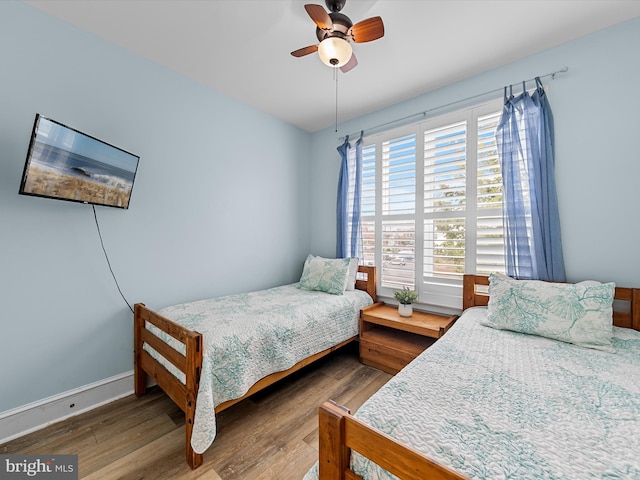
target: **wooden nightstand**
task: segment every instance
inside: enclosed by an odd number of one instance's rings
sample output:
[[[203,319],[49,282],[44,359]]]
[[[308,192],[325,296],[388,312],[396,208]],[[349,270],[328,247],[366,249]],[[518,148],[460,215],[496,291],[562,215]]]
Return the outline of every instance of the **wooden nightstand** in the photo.
[[[443,335],[453,324],[458,317],[454,315],[450,316],[414,311],[412,317],[401,317],[398,312],[397,306],[385,305],[381,301],[361,310],[359,336],[360,361],[365,364],[393,374],[399,371]]]

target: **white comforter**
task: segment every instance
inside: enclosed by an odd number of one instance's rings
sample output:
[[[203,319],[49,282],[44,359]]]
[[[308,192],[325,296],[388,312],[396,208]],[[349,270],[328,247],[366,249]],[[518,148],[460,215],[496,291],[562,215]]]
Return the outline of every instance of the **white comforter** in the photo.
[[[196,453],[203,453],[212,443],[216,434],[215,407],[223,402],[243,396],[254,383],[269,374],[288,369],[302,360],[358,334],[359,310],[373,302],[366,292],[357,290],[338,295],[302,290],[293,284],[264,290],[187,303],[164,308],[159,313],[185,327],[203,334],[203,362],[191,444]],[[148,325],[148,329],[184,353],[184,345],[165,335],[152,325]],[[164,365],[184,383],[184,375],[167,362],[163,361]],[[145,349],[158,360],[164,360],[147,345]]]
[[[473,479],[608,479],[640,480],[640,332],[614,327],[614,353],[606,353],[540,337],[492,329],[479,324],[480,319],[486,316],[486,307],[477,307],[466,311],[450,331],[391,380],[358,410],[356,417],[422,452],[431,458]],[[367,480],[396,478],[355,453],[352,457],[353,470]],[[305,475],[305,480],[317,479],[317,464]]]

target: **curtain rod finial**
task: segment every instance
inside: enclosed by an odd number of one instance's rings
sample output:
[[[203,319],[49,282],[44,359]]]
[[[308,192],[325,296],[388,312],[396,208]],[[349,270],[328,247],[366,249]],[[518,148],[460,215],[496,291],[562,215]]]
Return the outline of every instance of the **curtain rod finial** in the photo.
[[[552,80],[554,80],[557,74],[560,73],[565,73],[570,69],[566,66],[556,72],[553,72],[551,76]]]

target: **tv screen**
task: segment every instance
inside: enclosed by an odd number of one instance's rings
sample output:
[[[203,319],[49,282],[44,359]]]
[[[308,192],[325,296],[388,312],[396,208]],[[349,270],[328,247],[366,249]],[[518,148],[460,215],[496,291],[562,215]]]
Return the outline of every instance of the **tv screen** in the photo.
[[[37,196],[128,209],[134,182],[140,157],[125,151],[53,120],[37,114],[35,120],[19,193],[25,195]]]

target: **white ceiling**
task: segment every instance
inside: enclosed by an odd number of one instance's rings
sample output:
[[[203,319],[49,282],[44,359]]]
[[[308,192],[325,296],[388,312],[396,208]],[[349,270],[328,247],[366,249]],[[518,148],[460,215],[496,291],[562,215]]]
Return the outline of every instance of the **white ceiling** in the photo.
[[[317,42],[314,24],[304,10],[304,3],[325,4],[322,0],[99,0],[81,2],[76,0],[23,0],[37,8],[276,117],[311,132],[333,125],[335,121],[336,93],[332,69],[322,64],[316,54],[294,59],[289,52]],[[627,20],[640,16],[639,0],[349,0],[342,11],[355,23],[371,16],[381,16],[385,25],[385,36],[373,42],[353,45],[360,65],[346,74],[339,73],[339,120],[344,121],[379,109]]]

